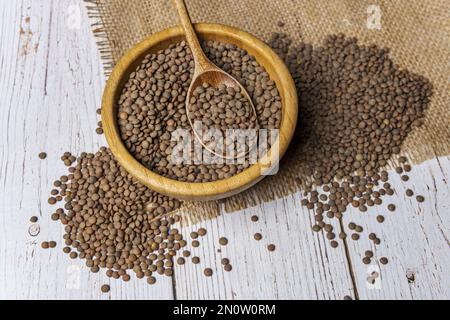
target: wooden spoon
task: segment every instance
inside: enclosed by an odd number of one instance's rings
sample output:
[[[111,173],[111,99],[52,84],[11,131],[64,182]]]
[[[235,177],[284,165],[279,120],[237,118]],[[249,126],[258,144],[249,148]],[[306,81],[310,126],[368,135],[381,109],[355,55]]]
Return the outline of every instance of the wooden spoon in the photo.
[[[251,98],[243,86],[233,77],[210,61],[204,53],[189,16],[184,0],[173,0],[174,5],[178,13],[182,27],[184,31],[188,45],[192,53],[195,65],[194,68],[194,74],[187,94],[186,103],[186,113],[188,120],[197,140],[199,141],[204,148],[213,154],[222,158],[229,159],[239,158],[246,155],[250,150],[244,153],[238,154],[233,157],[227,157],[217,153],[212,150],[206,145],[204,143],[194,128],[193,124],[189,116],[189,106],[191,98],[196,89],[204,83],[210,84],[211,86],[216,87],[223,84],[228,87],[232,87],[242,93],[249,103],[255,117],[256,124],[258,124],[256,110]]]

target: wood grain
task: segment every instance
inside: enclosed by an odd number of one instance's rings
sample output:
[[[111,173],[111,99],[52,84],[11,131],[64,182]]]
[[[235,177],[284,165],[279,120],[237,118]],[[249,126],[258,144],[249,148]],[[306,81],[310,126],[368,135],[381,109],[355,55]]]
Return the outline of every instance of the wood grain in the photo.
[[[192,251],[203,260],[199,266],[188,264],[175,268],[175,278],[160,278],[154,287],[134,278],[128,283],[108,280],[103,273],[91,274],[80,260],[71,260],[61,252],[63,228],[60,224],[50,221],[51,208],[46,202],[52,181],[67,171],[58,157],[64,152],[94,151],[106,141],[94,133],[98,121],[94,110],[99,106],[105,81],[90,27],[80,1],[68,0],[16,1],[0,1],[0,169],[0,299],[213,299],[342,299],[344,295],[355,296],[355,288],[362,299],[449,299],[450,258],[449,254],[450,198],[449,182],[450,162],[448,157],[435,159],[413,167],[409,183],[404,184],[392,173],[397,194],[391,200],[397,204],[396,214],[381,210],[364,214],[351,211],[345,215],[346,222],[354,221],[362,225],[366,231],[374,230],[383,241],[376,251],[364,237],[358,242],[348,241],[348,256],[342,245],[332,250],[322,233],[316,234],[311,231],[312,213],[300,206],[301,195],[297,194],[239,212],[223,214],[216,219],[201,223],[209,230],[207,236],[201,239],[201,246]],[[385,256],[391,260],[387,266],[379,266],[382,278],[380,290],[366,288],[367,268],[361,261],[362,255],[369,247],[375,250],[376,257]],[[403,194],[407,186],[426,196],[426,201],[420,205]],[[29,235],[29,217],[39,215],[40,234],[37,238]],[[54,250],[40,250],[40,241],[56,240],[59,246]],[[233,266],[232,272],[226,273],[220,268],[221,257],[229,258]],[[68,23],[78,7],[81,18],[79,26]],[[202,275],[202,268],[206,266],[214,267],[214,275],[210,279]],[[380,225],[374,221],[377,212],[386,215],[386,222]],[[101,294],[100,285],[110,283],[112,288],[110,294]],[[226,247],[220,247],[217,240],[224,235],[230,240]],[[264,238],[258,243],[252,237],[255,232],[261,232]],[[270,254],[265,247],[273,242],[278,248]],[[47,160],[39,160],[38,155],[42,150],[48,153]],[[257,224],[249,220],[253,213],[261,217]],[[186,236],[199,225],[183,229]]]
[[[449,176],[450,162],[448,158],[436,158],[420,165],[413,166],[413,170],[409,174],[410,180],[404,183],[396,172],[390,172],[390,182],[395,188],[394,196],[385,198],[381,207],[371,208],[364,214],[353,208],[343,216],[345,229],[349,222],[354,222],[364,227],[364,232],[359,241],[348,241],[355,273],[360,299],[448,299],[450,295],[450,263],[449,236],[450,218],[448,214],[450,207],[449,197],[450,189],[448,184]],[[370,272],[378,268],[381,276],[380,287],[368,285],[367,278]],[[372,250],[375,255],[369,268],[361,262],[366,250]],[[412,189],[416,195],[423,195],[425,199],[424,203],[418,203],[414,197],[406,197],[405,192],[408,188]],[[375,246],[368,238],[369,232],[374,232],[382,241],[381,245]],[[378,214],[385,215],[385,222],[380,224],[375,219]],[[378,259],[384,256],[389,259],[388,265],[381,265]],[[391,203],[397,206],[395,212],[388,211],[386,207]]]
[[[312,231],[311,227],[314,222],[313,213],[301,206],[299,193],[289,197],[238,212],[223,214],[216,219],[203,222],[199,225],[187,227],[186,235],[202,226],[208,230],[208,234],[200,240],[201,247],[192,249],[192,253],[200,257],[201,261],[199,265],[188,264],[176,268],[175,272],[176,282],[177,298],[182,299],[324,299],[342,300],[345,295],[355,296],[345,254],[343,248],[332,249],[323,234],[317,234]],[[231,272],[225,272],[221,264],[221,258],[229,258],[233,268]],[[214,276],[210,278],[203,276],[204,267],[211,267],[214,271]],[[228,246],[220,246],[218,240],[222,236],[229,240]],[[275,252],[268,252],[267,244],[275,244],[276,248]],[[253,235],[258,232],[264,237],[259,241],[254,240]],[[259,222],[251,222],[251,215],[258,215]]]

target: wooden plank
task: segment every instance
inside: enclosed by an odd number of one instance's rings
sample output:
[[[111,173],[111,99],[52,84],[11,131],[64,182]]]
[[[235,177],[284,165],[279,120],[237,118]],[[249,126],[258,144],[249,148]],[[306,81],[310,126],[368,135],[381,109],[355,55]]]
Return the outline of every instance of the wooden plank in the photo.
[[[449,181],[450,163],[449,159],[445,157],[431,160],[419,165],[413,166],[413,170],[409,174],[410,180],[404,183],[396,172],[390,172],[390,180],[396,191],[394,195],[384,202],[380,208],[372,208],[363,214],[353,209],[344,216],[345,229],[349,222],[354,222],[364,227],[364,233],[359,241],[348,240],[359,293],[361,299],[448,299],[450,295],[450,265],[449,234],[450,218],[448,214],[450,207],[449,199],[450,195]],[[367,279],[372,270],[380,270],[381,280],[373,285],[367,284]],[[414,197],[407,197],[404,192],[409,188],[425,197],[425,202],[419,204]],[[369,267],[362,263],[362,259],[366,250],[371,250],[376,254]],[[368,238],[369,232],[375,232],[382,241],[381,245],[375,246]],[[385,216],[385,222],[381,224],[377,222],[375,218],[378,213]],[[385,208],[390,202],[396,205],[396,211],[392,213]],[[381,265],[378,259],[384,256],[389,259],[388,265]]]
[[[0,39],[1,47],[0,74],[0,95],[2,102],[0,106],[0,257],[0,298],[19,299],[173,299],[172,280],[164,277],[154,286],[149,286],[145,280],[132,279],[129,283],[107,279],[104,273],[91,274],[80,260],[71,261],[62,251],[63,226],[50,220],[52,209],[46,201],[52,182],[66,171],[59,158],[64,151],[70,151],[76,154],[82,151],[94,151],[106,142],[94,133],[97,121],[95,111],[100,103],[104,80],[96,46],[81,1],[59,0],[58,1],[2,1],[0,7]],[[32,237],[28,234],[29,218],[34,215],[39,216],[40,233],[38,237]],[[56,240],[59,246],[54,250],[41,250],[40,243],[45,240]],[[101,294],[100,285],[111,282],[111,294]],[[37,156],[40,151],[48,152],[48,158],[42,162]],[[77,26],[77,9],[81,17]]]
[[[184,233],[188,234],[202,226],[208,230],[208,235],[201,239],[201,247],[190,249],[193,254],[199,256],[202,262],[198,265],[190,263],[175,268],[176,288],[177,299],[334,299],[341,300],[346,295],[353,296],[351,279],[345,254],[342,245],[336,249],[332,249],[323,234],[314,234],[311,229],[313,221],[312,213],[300,205],[300,194],[289,197],[234,213],[224,213],[216,219],[203,222],[197,225],[188,227]],[[220,264],[223,257],[229,258],[233,267],[232,272],[225,272]],[[203,275],[204,267],[211,267],[215,274],[209,278]],[[219,246],[218,239],[225,236],[229,241],[228,246]],[[263,235],[263,239],[259,241],[254,240],[253,236],[257,231]],[[272,252],[267,251],[267,245],[272,243],[276,245],[276,250]],[[259,222],[253,222],[249,219],[253,215],[259,215]]]

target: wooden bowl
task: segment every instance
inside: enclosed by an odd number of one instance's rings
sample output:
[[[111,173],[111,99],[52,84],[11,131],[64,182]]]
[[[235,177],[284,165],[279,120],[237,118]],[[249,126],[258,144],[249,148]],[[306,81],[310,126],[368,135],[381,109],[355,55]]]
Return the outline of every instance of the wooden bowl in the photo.
[[[147,168],[132,156],[122,141],[118,127],[116,102],[130,73],[134,71],[146,54],[153,53],[166,48],[171,44],[184,40],[183,30],[179,27],[174,27],[154,34],[137,45],[125,54],[115,67],[108,81],[103,95],[101,116],[106,139],[116,159],[127,171],[141,182],[153,190],[172,197],[185,200],[213,200],[228,197],[238,193],[252,186],[264,178],[268,171],[284,154],[292,138],[297,123],[297,96],[294,82],[286,66],[276,53],[267,45],[252,35],[232,27],[216,24],[207,24],[201,23],[195,25],[196,31],[201,39],[218,41],[233,44],[245,50],[257,60],[267,71],[279,90],[282,101],[282,118],[279,139],[279,153],[269,152],[257,163],[238,174],[226,179],[213,182],[201,183],[195,183],[183,182],[161,176]]]

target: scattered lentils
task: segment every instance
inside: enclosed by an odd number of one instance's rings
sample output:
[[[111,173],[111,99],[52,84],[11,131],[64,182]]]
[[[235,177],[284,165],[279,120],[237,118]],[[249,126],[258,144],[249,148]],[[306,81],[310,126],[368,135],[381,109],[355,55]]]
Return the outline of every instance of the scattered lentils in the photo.
[[[110,286],[106,284],[105,284],[101,286],[101,291],[104,293],[108,293],[110,290]]]
[[[383,203],[383,197],[394,195],[394,190],[388,182],[389,176],[386,170],[382,170],[394,156],[400,152],[402,143],[413,128],[421,125],[423,116],[432,95],[432,84],[424,77],[399,68],[389,57],[389,50],[375,46],[363,46],[358,44],[356,38],[348,38],[341,34],[328,36],[318,48],[306,43],[301,43],[293,48],[291,39],[285,34],[277,33],[272,36],[269,43],[285,61],[294,78],[299,95],[299,103],[302,107],[302,115],[299,119],[299,134],[293,141],[300,145],[298,157],[305,166],[304,171],[313,178],[313,182],[308,184],[301,204],[310,210],[314,210],[317,224],[313,225],[313,231],[320,231],[325,224],[324,217],[341,219],[349,204],[365,213],[369,208]],[[400,155],[399,160],[403,167],[399,166],[395,169],[399,174],[410,171],[411,167],[406,165],[407,158]],[[325,193],[319,194],[313,188],[321,186]],[[349,230],[356,230],[356,224],[350,223]],[[359,239],[359,235],[353,234],[351,239]],[[379,243],[379,239],[375,237],[374,242]],[[408,180],[404,174],[402,181]]]
[[[420,195],[416,196],[416,198],[417,202],[421,203],[424,202],[425,198],[423,197],[425,196]]]
[[[192,257],[192,262],[193,264],[197,264],[200,263],[200,258],[196,256]]]
[[[219,240],[219,244],[223,246],[226,246],[228,243],[228,239],[224,237],[221,237]]]
[[[211,277],[213,274],[213,270],[210,268],[205,268],[204,271],[204,275],[208,277]]]

